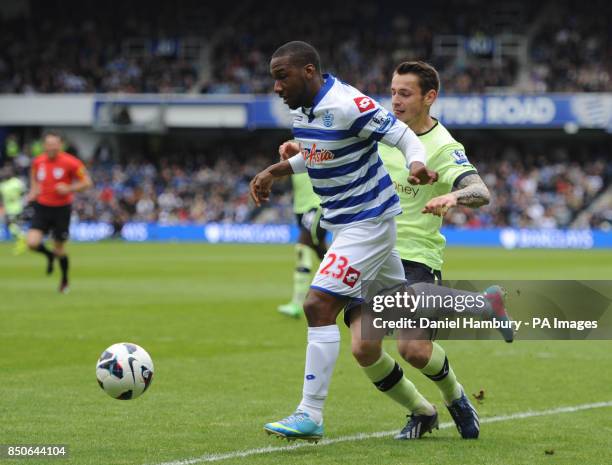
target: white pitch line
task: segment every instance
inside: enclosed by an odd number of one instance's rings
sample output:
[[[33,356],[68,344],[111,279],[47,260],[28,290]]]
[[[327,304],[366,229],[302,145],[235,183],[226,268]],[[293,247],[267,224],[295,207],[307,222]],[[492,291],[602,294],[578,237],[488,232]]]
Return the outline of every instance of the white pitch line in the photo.
[[[250,456],[289,451],[305,447],[320,447],[336,443],[359,441],[363,440],[390,436],[396,433],[396,429],[391,431],[387,431],[368,433],[362,433],[353,435],[321,440],[317,445],[304,442],[292,445],[276,447],[272,446],[225,453],[209,454],[204,455],[194,458],[161,463],[156,465],[191,465],[199,463],[213,462],[236,458],[246,457]],[[512,420],[569,413],[598,408],[612,407],[612,401],[594,403],[563,407],[553,409],[538,411],[530,411],[479,419],[481,424],[507,421]],[[453,427],[455,423],[447,422],[438,426],[442,429]]]

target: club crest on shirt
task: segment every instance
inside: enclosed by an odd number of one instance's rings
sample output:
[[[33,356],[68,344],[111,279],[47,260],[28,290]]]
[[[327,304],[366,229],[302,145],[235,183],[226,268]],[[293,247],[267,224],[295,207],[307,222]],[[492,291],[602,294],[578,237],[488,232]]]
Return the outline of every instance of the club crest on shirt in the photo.
[[[327,109],[322,117],[322,118],[324,126],[328,128],[332,127],[334,122],[334,115],[328,110]]]
[[[313,144],[312,147],[302,149],[302,155],[305,161],[307,166],[312,166],[316,164],[320,164],[325,161],[334,159],[334,154],[330,151],[326,149],[317,149],[315,144]]]
[[[53,169],[53,177],[57,180],[61,179],[64,174],[64,169],[60,167],[57,167]]]

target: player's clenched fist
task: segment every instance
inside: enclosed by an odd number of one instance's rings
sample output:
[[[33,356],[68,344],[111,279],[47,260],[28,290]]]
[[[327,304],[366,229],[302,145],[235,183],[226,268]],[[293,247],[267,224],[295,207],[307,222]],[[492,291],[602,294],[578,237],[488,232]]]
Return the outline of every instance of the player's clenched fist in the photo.
[[[288,159],[295,155],[301,151],[301,144],[293,141],[287,141],[279,146],[279,150],[280,160],[283,161]]]
[[[408,178],[408,183],[415,185],[421,185],[432,184],[437,181],[438,177],[438,172],[430,170],[422,163],[417,161],[413,161],[410,166],[410,174]]]
[[[449,209],[457,205],[457,200],[455,196],[451,193],[445,195],[439,196],[432,199],[426,204],[421,213],[427,213],[432,214],[438,216],[444,216]]]
[[[262,202],[267,202],[269,199],[271,191],[271,187],[274,179],[273,175],[267,170],[264,170],[256,175],[250,182],[250,193],[251,197],[256,205],[260,207]]]

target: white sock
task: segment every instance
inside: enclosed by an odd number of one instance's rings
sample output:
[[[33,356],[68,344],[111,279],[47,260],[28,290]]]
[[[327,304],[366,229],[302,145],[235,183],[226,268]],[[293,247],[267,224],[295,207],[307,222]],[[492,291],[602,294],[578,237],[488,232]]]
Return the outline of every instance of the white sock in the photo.
[[[303,398],[297,409],[307,413],[314,422],[321,424],[322,420],[322,412],[324,403],[327,396],[332,374],[338,357],[340,345],[340,331],[336,324],[320,327],[308,327],[308,342],[306,354],[305,372],[303,392]]]

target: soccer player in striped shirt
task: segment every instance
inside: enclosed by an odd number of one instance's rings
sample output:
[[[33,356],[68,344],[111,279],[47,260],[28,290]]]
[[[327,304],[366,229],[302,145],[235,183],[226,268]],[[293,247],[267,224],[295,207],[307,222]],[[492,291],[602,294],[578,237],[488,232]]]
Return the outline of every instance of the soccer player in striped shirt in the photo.
[[[279,421],[268,423],[263,428],[269,433],[289,439],[319,440],[323,434],[322,410],[339,350],[340,335],[336,320],[338,314],[345,307],[369,301],[381,291],[403,285],[405,281],[401,259],[394,248],[396,237],[395,216],[401,213],[400,203],[392,182],[377,153],[378,141],[398,148],[404,155],[409,171],[408,182],[415,185],[427,185],[436,181],[438,174],[426,168],[424,146],[410,128],[361,92],[328,74],[321,74],[318,54],[312,46],[303,42],[288,42],[273,54],[270,65],[275,91],[293,111],[293,135],[297,142],[287,150],[293,157],[269,167],[256,175],[250,183],[251,196],[257,205],[268,200],[274,179],[295,173],[308,172],[315,192],[320,196],[323,213],[322,226],[333,233],[333,241],[312,283],[304,304],[304,310],[308,323],[308,338],[302,399],[295,413]],[[493,307],[497,318],[508,318],[502,304]]]
[[[362,299],[361,281],[375,280],[392,287],[404,281],[404,275],[399,256],[393,248],[395,241],[395,224],[393,219],[401,210],[392,182],[377,154],[377,141],[400,147],[410,167],[412,183],[426,184],[435,181],[436,174],[426,169],[424,147],[413,132],[370,98],[332,76],[321,74],[318,54],[312,46],[303,42],[289,42],[274,52],[270,65],[275,91],[293,111],[294,120],[293,129],[295,138],[304,149],[288,160],[275,164],[258,174],[251,182],[251,194],[257,205],[268,199],[273,180],[278,177],[308,171],[314,190],[321,198],[323,213],[322,226],[334,233],[334,240],[312,284],[303,307],[309,325],[303,398],[295,414],[280,421],[267,424],[266,431],[286,437],[317,440],[323,435],[322,410],[339,350],[340,334],[335,318],[349,301]]]

